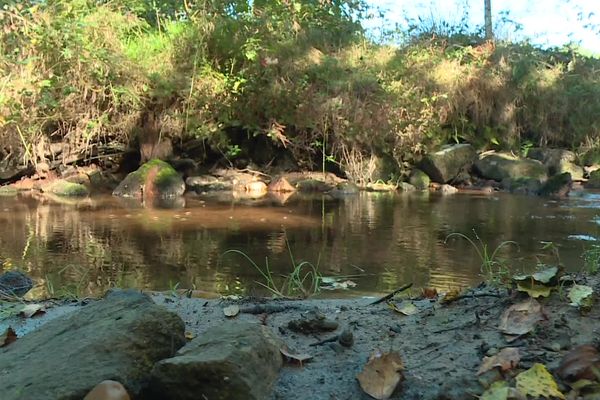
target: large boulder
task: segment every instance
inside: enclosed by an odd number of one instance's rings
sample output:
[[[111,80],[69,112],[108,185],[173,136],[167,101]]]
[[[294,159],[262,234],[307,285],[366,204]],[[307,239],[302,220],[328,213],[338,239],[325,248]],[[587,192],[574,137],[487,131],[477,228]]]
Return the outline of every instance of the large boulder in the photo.
[[[84,185],[80,183],[72,182],[67,180],[59,179],[50,182],[50,183],[41,186],[41,190],[45,193],[49,193],[57,196],[68,197],[80,197],[89,195],[89,189]]]
[[[575,163],[576,159],[575,153],[571,151],[562,149],[538,148],[532,148],[527,152],[527,157],[542,162],[547,168],[550,176],[566,173],[570,173],[572,180],[580,181],[583,180],[584,170]]]
[[[600,170],[595,170],[590,173],[588,182],[586,183],[585,187],[591,189],[600,189]]]
[[[219,326],[213,327],[178,351],[175,357],[158,362],[153,371],[153,376],[150,388],[151,398],[160,399],[183,400],[209,399],[228,400],[244,399],[251,400],[260,400],[268,398],[273,383],[277,377],[282,364],[282,358],[280,351],[282,344],[267,327],[256,323],[229,321]]]
[[[506,179],[515,180],[525,178],[535,179],[541,182],[545,182],[547,178],[547,174],[546,167],[540,161],[517,157],[511,154],[505,153],[491,153],[483,156],[475,162],[474,166],[477,173],[483,178],[498,181],[502,181]]]
[[[458,144],[446,147],[441,150],[431,153],[424,157],[420,164],[420,168],[430,177],[432,181],[439,183],[446,183],[452,181],[459,173],[463,169],[470,166],[477,159],[477,154],[474,148],[469,144]]]
[[[191,176],[187,178],[185,182],[187,187],[192,190],[198,193],[210,192],[217,191],[232,191],[234,183],[230,180],[222,179],[212,175],[201,175],[199,176]]]
[[[165,198],[182,196],[185,191],[185,183],[177,171],[167,163],[161,160],[153,159],[144,164],[137,170],[129,174],[117,187],[113,192],[113,196],[123,197],[140,198],[144,197],[149,198]]]
[[[133,398],[137,398],[142,389],[147,383],[154,364],[160,360],[171,357],[185,342],[183,321],[176,315],[157,305],[146,295],[134,290],[112,292],[104,299],[85,306],[77,312],[55,319],[0,350],[0,378],[3,400],[32,399],[80,400],[102,380],[117,380],[121,382]]]
[[[549,178],[540,189],[538,193],[540,196],[549,197],[555,197],[560,198],[568,196],[569,192],[571,191],[572,185],[572,180],[571,175],[567,172],[555,175]]]
[[[409,183],[414,186],[418,190],[428,190],[430,182],[430,177],[424,172],[418,169],[414,169],[411,173],[409,179]]]

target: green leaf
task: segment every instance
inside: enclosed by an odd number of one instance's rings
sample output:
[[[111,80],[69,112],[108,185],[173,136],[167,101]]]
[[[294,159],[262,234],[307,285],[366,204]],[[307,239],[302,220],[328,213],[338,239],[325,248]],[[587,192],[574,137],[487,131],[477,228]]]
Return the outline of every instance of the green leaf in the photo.
[[[580,307],[587,308],[591,307],[593,299],[593,288],[589,286],[585,285],[574,285],[571,289],[569,293],[568,297],[571,302],[570,305]]]
[[[507,382],[503,381],[497,381],[492,384],[482,395],[479,400],[507,400],[509,395],[509,391],[510,389]]]
[[[532,275],[533,279],[537,281],[538,282],[546,284],[550,283],[553,279],[557,277],[559,271],[558,267],[554,266],[537,272]]]
[[[558,389],[558,387],[554,379],[543,364],[535,363],[530,369],[519,374],[516,378],[516,387],[518,391],[524,395],[537,399],[542,398],[554,398],[565,399],[565,397]]]
[[[534,298],[543,297],[548,297],[551,293],[552,287],[544,286],[524,281],[517,283],[517,290],[523,292],[527,293],[530,297]]]

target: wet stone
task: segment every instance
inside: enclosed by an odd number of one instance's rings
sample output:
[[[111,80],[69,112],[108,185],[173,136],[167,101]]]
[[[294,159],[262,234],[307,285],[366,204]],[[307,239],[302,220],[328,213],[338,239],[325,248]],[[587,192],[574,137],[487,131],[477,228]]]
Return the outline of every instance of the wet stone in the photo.
[[[33,286],[33,282],[28,276],[23,273],[19,271],[9,271],[0,275],[0,298],[5,297],[15,297],[13,296],[21,297],[25,295]]]
[[[332,331],[336,330],[338,327],[338,323],[332,320],[327,319],[325,315],[316,309],[303,314],[300,319],[293,320],[288,323],[288,328],[294,332],[307,334],[310,333],[314,333]]]

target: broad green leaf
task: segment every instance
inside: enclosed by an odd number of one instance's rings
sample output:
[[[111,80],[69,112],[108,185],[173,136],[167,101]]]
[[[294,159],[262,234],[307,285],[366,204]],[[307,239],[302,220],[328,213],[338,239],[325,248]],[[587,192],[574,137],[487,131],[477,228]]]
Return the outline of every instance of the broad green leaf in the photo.
[[[524,395],[537,399],[542,398],[554,398],[565,399],[565,396],[560,392],[554,379],[543,364],[535,363],[530,369],[519,374],[516,378],[516,387],[518,391]]]
[[[399,306],[392,302],[388,302],[389,306],[395,311],[402,314],[407,316],[417,314],[419,311],[417,307],[411,302],[404,302]]]
[[[533,283],[534,284],[524,281],[517,283],[517,290],[522,292],[526,292],[529,296],[533,298],[543,297],[547,297],[551,294],[552,287],[550,287]]]
[[[537,272],[532,275],[533,279],[538,282],[545,284],[546,284],[550,283],[553,279],[557,277],[559,271],[558,267],[554,266]]]
[[[568,296],[571,302],[570,304],[574,306],[581,307],[591,307],[593,299],[592,294],[593,296],[593,291],[592,287],[585,285],[574,285],[571,289]]]
[[[510,389],[507,382],[503,381],[497,381],[492,384],[482,395],[479,400],[507,400],[509,395],[509,391]]]

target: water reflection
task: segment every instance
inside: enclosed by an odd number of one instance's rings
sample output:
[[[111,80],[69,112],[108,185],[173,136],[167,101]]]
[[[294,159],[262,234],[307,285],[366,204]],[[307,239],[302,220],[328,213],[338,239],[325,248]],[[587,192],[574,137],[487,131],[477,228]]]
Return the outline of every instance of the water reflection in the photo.
[[[499,194],[491,196],[459,195],[446,197],[425,193],[410,194],[366,193],[339,199],[324,196],[251,199],[187,197],[165,208],[145,207],[111,198],[95,198],[78,201],[41,197],[0,198],[0,257],[9,259],[32,275],[38,284],[33,296],[45,296],[72,293],[81,296],[96,295],[113,286],[163,290],[178,288],[190,288],[213,293],[261,294],[260,275],[245,258],[231,254],[221,256],[228,249],[241,250],[263,267],[266,259],[275,274],[287,274],[291,268],[290,249],[295,262],[307,261],[318,264],[322,274],[351,276],[359,285],[349,295],[391,291],[407,282],[413,282],[416,287],[432,286],[442,289],[473,285],[480,281],[480,259],[467,241],[454,238],[445,243],[449,233],[458,232],[474,237],[474,233],[492,249],[505,240],[514,240],[520,248],[508,247],[502,249],[501,256],[510,257],[515,270],[531,269],[539,262],[554,262],[553,256],[541,250],[545,242],[554,242],[567,269],[576,270],[582,267],[581,252],[592,243],[580,238],[599,237],[600,199],[597,193],[585,192],[565,201],[550,201],[537,198]]]

